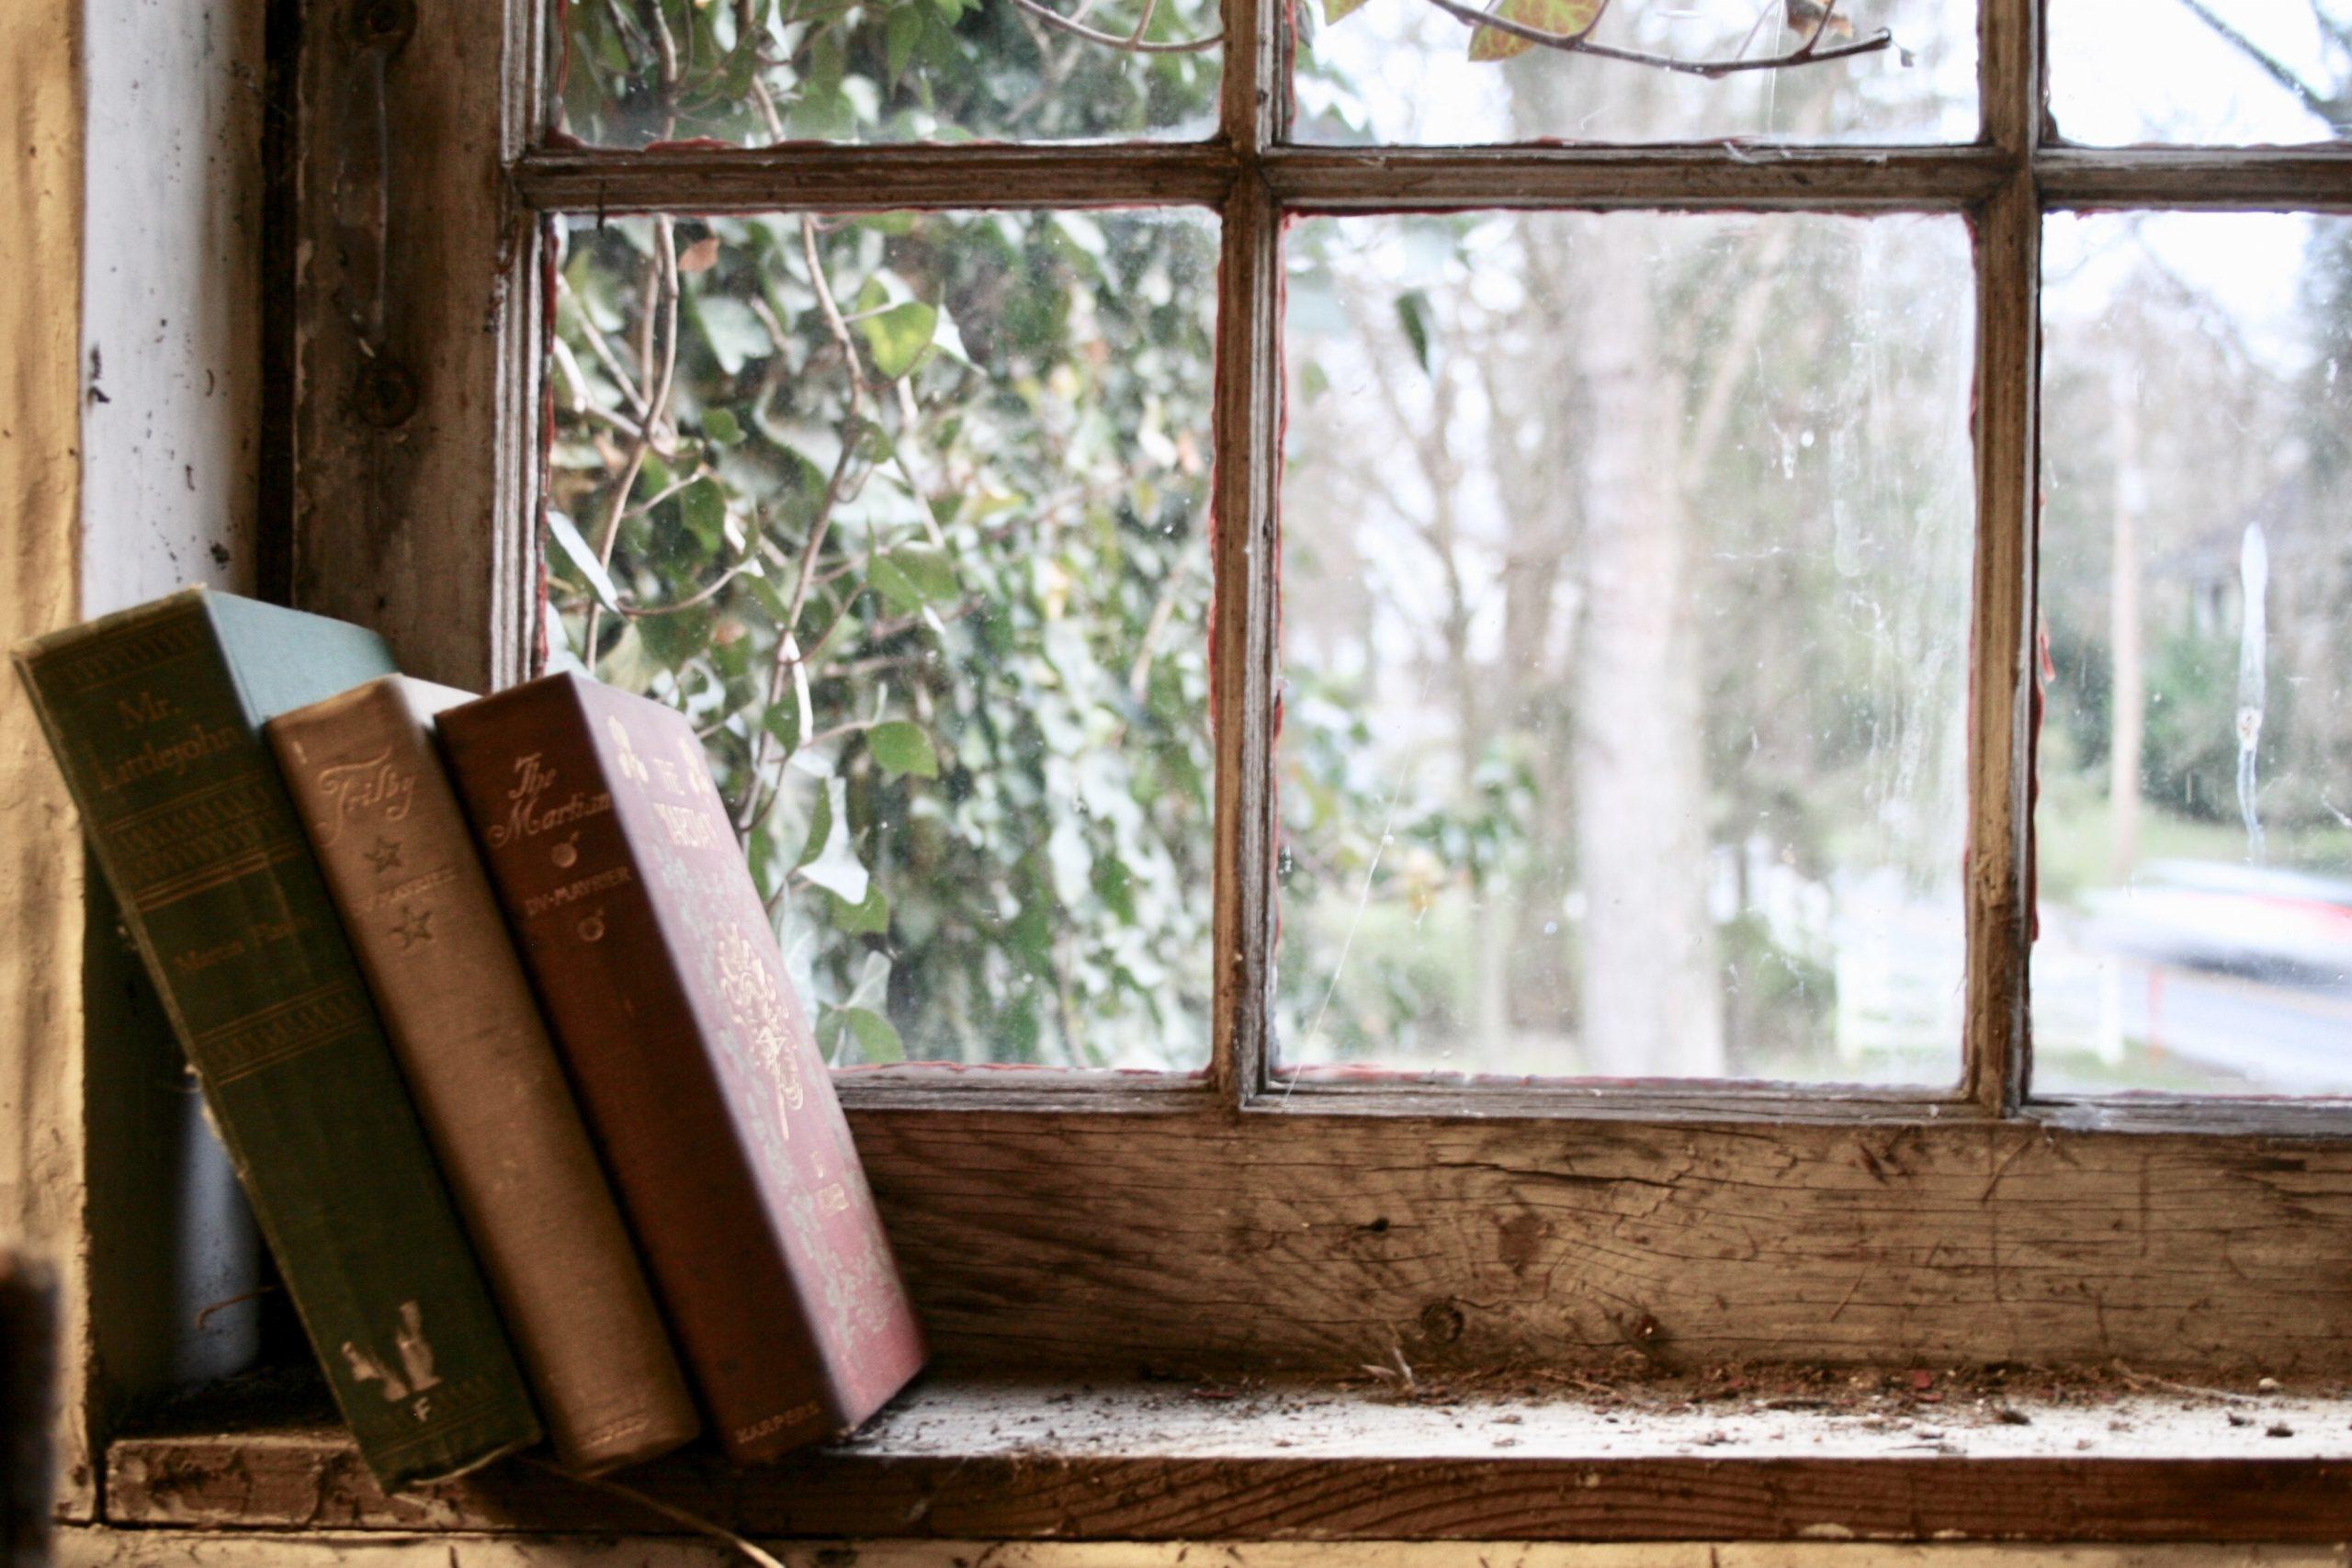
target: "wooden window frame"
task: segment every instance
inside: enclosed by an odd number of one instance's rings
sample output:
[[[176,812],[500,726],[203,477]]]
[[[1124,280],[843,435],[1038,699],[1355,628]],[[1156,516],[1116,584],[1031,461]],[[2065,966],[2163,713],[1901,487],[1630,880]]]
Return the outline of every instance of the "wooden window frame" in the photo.
[[[2254,1100],[2030,1100],[2026,1086],[2041,223],[2045,211],[2104,208],[2352,211],[2352,149],[2088,150],[2058,144],[2047,130],[2040,0],[1981,0],[1979,140],[1951,147],[1579,146],[1337,149],[1283,141],[1283,0],[1228,0],[1219,132],[1204,143],[593,150],[545,136],[555,0],[327,0],[310,7],[300,55],[290,586],[296,604],[379,626],[415,673],[484,689],[524,677],[539,615],[536,498],[546,419],[537,356],[549,319],[551,214],[1203,206],[1222,217],[1215,392],[1216,997],[1210,1072],[1170,1081],[904,1073],[843,1079],[844,1097],[943,1360],[991,1367],[1336,1371],[1407,1354],[1418,1367],[1559,1364],[1633,1351],[1663,1367],[1736,1360],[2030,1362],[2341,1375],[2352,1368],[2352,1106]],[[1687,1089],[1283,1085],[1269,1063],[1274,832],[1270,712],[1275,685],[1281,220],[1293,215],[1491,207],[1933,212],[1965,217],[1977,243],[1965,1074],[1951,1095],[1696,1083]]]

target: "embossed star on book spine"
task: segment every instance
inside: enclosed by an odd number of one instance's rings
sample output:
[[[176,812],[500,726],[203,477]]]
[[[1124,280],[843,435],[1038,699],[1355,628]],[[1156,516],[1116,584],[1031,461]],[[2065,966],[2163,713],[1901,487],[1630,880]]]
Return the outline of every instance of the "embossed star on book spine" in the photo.
[[[401,951],[406,952],[420,944],[433,941],[430,910],[413,910],[402,905],[401,911],[401,920],[392,928],[392,932],[401,942]]]

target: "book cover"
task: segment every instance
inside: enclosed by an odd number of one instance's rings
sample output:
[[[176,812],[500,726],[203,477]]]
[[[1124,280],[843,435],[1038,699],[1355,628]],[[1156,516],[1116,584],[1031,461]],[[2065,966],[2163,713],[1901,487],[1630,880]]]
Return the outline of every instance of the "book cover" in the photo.
[[[381,640],[358,628],[199,588],[22,645],[16,656],[104,873],[203,1089],[208,1107],[364,1459],[387,1490],[461,1472],[538,1439],[538,1421],[260,728],[271,716],[390,671]]]
[[[266,727],[319,863],[562,1464],[590,1475],[644,1461],[692,1439],[700,1425],[653,1300],[432,739],[433,716],[472,694],[392,675],[276,717]]]
[[[444,713],[438,728],[453,777],[707,1407],[730,1456],[758,1462],[857,1425],[896,1393],[922,1365],[922,1342],[831,1081],[691,726],[673,711],[575,675],[560,673]]]

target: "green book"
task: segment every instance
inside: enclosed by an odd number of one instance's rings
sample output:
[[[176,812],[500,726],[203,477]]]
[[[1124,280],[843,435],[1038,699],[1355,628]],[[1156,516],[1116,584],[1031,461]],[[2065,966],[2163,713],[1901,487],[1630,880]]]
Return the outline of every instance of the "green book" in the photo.
[[[347,625],[198,588],[22,645],[15,655],[105,873],[203,1089],[206,1101],[365,1461],[386,1490],[462,1472],[537,1440],[541,1428],[261,728],[269,717],[392,671],[381,639]]]

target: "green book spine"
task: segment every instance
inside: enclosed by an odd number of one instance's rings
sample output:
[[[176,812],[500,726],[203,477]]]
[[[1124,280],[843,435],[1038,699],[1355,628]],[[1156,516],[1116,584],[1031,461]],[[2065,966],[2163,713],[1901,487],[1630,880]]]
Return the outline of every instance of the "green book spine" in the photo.
[[[381,640],[353,626],[199,589],[23,645],[16,657],[106,874],[200,1082],[208,1105],[366,1462],[387,1490],[459,1473],[538,1439],[535,1411],[260,728],[269,716],[391,671]]]

